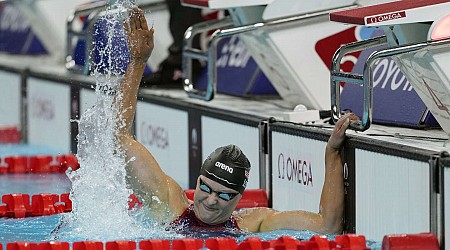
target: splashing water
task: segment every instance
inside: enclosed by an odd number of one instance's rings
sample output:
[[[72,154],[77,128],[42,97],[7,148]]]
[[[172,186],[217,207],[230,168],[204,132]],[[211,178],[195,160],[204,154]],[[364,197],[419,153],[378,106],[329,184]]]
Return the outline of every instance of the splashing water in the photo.
[[[96,104],[82,115],[79,124],[78,147],[77,157],[81,167],[77,171],[67,172],[72,184],[72,188],[70,196],[73,203],[73,211],[62,217],[63,227],[57,238],[73,237],[94,240],[108,240],[146,238],[153,238],[162,234],[167,238],[169,232],[162,232],[157,228],[149,228],[136,220],[128,211],[128,198],[132,192],[127,186],[126,182],[125,159],[124,152],[116,145],[115,132],[117,108],[114,104],[115,89],[120,83],[124,69],[119,61],[129,57],[126,45],[126,38],[122,26],[122,22],[128,9],[136,4],[132,1],[115,1],[108,5],[104,16],[98,21],[104,25],[105,38],[99,47],[98,42],[94,44],[98,59],[94,66],[92,75],[96,80],[96,93],[97,97]],[[126,46],[118,49],[117,41]]]

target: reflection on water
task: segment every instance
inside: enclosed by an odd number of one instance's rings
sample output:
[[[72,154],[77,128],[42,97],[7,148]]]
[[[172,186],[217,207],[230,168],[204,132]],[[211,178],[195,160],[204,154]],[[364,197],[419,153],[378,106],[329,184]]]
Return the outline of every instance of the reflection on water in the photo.
[[[5,194],[18,193],[29,194],[31,198],[31,196],[35,194],[44,193],[52,193],[57,194],[68,193],[71,188],[71,184],[66,175],[57,173],[52,173],[50,174],[10,174],[0,175],[0,196]]]
[[[59,221],[60,215],[56,215],[52,216],[44,216],[27,218],[19,219],[10,219],[0,218],[0,243],[14,242],[19,241],[38,242],[47,241],[47,238],[58,223]]]

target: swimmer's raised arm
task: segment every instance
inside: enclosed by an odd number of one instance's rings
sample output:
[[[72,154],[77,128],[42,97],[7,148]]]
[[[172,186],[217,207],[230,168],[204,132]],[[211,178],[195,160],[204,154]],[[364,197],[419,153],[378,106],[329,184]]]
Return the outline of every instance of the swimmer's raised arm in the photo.
[[[320,233],[327,233],[332,234],[341,233],[343,229],[344,203],[344,190],[343,165],[340,154],[340,150],[343,144],[345,137],[345,132],[349,125],[350,120],[357,120],[358,118],[353,114],[346,114],[337,122],[326,146],[325,159],[325,179],[320,202],[319,213],[315,213],[304,211],[285,211],[281,212],[268,208],[258,208],[243,210],[235,215],[237,218],[240,228],[244,229],[246,228],[251,232],[261,232],[282,229],[309,230]]]
[[[349,125],[351,120],[358,120],[359,118],[351,112],[343,116],[336,124],[334,129],[328,141],[325,154],[325,178],[324,185],[322,189],[319,213],[322,219],[324,229],[326,229],[328,233],[342,233],[343,228],[344,210],[344,171],[343,164],[340,152],[345,139],[345,133]]]
[[[154,32],[153,28],[149,29],[144,14],[142,10],[135,8],[130,11],[130,22],[124,22],[124,26],[128,41],[128,46],[130,53],[130,61],[122,81],[117,90],[116,103],[118,110],[117,129],[119,142],[125,152],[127,160],[127,174],[128,180],[135,194],[143,201],[152,208],[153,212],[158,213],[173,213],[175,217],[183,211],[188,205],[188,201],[181,187],[170,177],[163,172],[158,163],[153,156],[142,144],[135,140],[131,134],[131,129],[136,111],[137,99],[141,79],[143,75],[146,64],[152,52],[154,46],[153,37]],[[166,219],[174,219],[170,217]]]
[[[122,81],[118,88],[119,98],[118,112],[121,116],[123,123],[119,128],[119,135],[129,135],[130,133],[136,111],[137,97],[141,78],[142,78],[146,64],[153,50],[153,35],[154,31],[153,29],[149,30],[142,10],[136,8],[129,12],[130,14],[130,22],[124,22],[125,33],[126,33],[128,40],[128,47],[130,54],[130,61]]]

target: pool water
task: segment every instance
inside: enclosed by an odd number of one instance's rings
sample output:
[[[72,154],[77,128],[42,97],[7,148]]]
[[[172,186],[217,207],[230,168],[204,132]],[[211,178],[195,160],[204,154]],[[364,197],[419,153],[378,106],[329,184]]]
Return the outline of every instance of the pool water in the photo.
[[[52,240],[50,235],[54,228],[57,226],[62,215],[58,213],[58,215],[34,217],[19,219],[0,219],[0,242],[4,244],[10,242],[22,241],[37,242],[43,242]],[[281,236],[288,235],[303,240],[308,240],[317,233],[309,231],[279,230],[268,233],[247,234],[237,237],[237,241],[241,241],[248,237],[258,237],[264,240],[276,239]],[[89,239],[81,238],[76,236],[64,237],[64,241],[74,242],[76,241],[91,240]],[[204,239],[217,236],[213,234],[212,235],[202,234],[203,237],[198,237],[199,234],[190,236],[188,235],[182,237],[193,238],[200,238]],[[168,239],[183,238],[180,236],[172,235],[172,237],[165,238]],[[127,238],[130,240],[142,240],[145,238]],[[334,235],[328,235],[328,239],[334,239]],[[162,238],[160,237],[148,237],[151,238]],[[112,241],[113,239],[106,239]]]
[[[25,218],[21,219],[0,218],[0,243],[16,242],[20,241],[35,242],[42,242],[51,240],[49,237],[52,230],[55,228],[59,221],[60,215],[55,215],[51,216],[45,216]]]
[[[0,157],[3,158],[6,156],[21,156],[44,155],[56,155],[65,153],[69,153],[67,152],[63,152],[60,150],[50,147],[42,145],[22,144],[4,144],[0,145]]]
[[[0,241],[4,246],[10,242],[26,241],[31,242],[43,242],[52,240],[51,233],[58,224],[63,215],[57,213],[57,215],[26,218],[19,219],[9,218],[0,218]],[[5,194],[16,193],[30,194],[47,193],[61,194],[70,192],[71,186],[71,182],[65,174],[55,173],[50,174],[8,174],[0,175],[0,196]],[[29,156],[38,154],[57,155],[56,150],[49,148],[39,146],[27,145],[0,145],[0,157],[15,155],[25,155]],[[310,231],[278,230],[270,232],[251,234],[247,234],[236,237],[239,242],[249,237],[258,237],[264,240],[278,239],[281,236],[291,236],[301,240],[308,240],[317,233]],[[122,238],[136,241],[155,238],[172,239],[184,237],[193,238],[202,238],[217,237],[217,235],[205,233],[200,234],[196,233],[191,235],[178,235],[174,233],[161,231],[157,233],[152,226],[149,226],[149,234],[144,238]],[[89,240],[91,238],[81,237],[76,234],[70,235],[64,237],[60,240],[71,242]],[[381,249],[381,242],[367,241],[368,248],[375,249]],[[120,239],[106,237],[100,241],[111,241]],[[330,240],[334,239],[335,235],[326,235]],[[100,240],[96,238],[90,240]]]
[[[0,242],[4,245],[9,242],[25,241],[32,242],[43,242],[51,240],[50,235],[53,229],[58,225],[61,215],[44,216],[20,219],[0,219]],[[302,240],[308,240],[317,233],[310,231],[280,230],[276,230],[276,231],[243,235],[236,238],[239,243],[249,237],[257,237],[265,241],[279,238],[281,236],[290,236]],[[381,242],[367,241],[367,246],[371,249],[381,249]],[[71,238],[65,238],[64,241],[73,242],[86,240],[90,239],[78,238],[74,236]],[[202,239],[213,237],[216,235],[210,235],[204,234]],[[328,240],[333,240],[336,235],[327,235]],[[128,240],[137,240],[135,241],[143,240],[143,238],[131,239]],[[168,239],[180,238],[181,237],[173,236]],[[159,237],[149,237],[152,238],[161,238]]]
[[[18,193],[27,194],[31,195],[43,193],[51,193],[58,194],[69,193],[71,186],[70,182],[65,174],[53,173],[48,174],[10,174],[0,175],[0,196],[5,194]]]

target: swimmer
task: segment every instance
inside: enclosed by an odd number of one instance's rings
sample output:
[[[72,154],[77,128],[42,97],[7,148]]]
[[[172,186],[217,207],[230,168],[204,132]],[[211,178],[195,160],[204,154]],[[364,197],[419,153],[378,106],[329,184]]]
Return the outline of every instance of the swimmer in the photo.
[[[247,184],[250,168],[250,162],[241,150],[235,145],[220,147],[210,154],[203,164],[198,178],[193,200],[189,200],[180,185],[173,179],[163,172],[155,158],[142,144],[135,140],[131,134],[132,125],[136,110],[137,97],[140,83],[146,63],[153,50],[153,28],[149,29],[143,12],[135,7],[130,13],[130,22],[124,24],[128,40],[128,44],[131,57],[129,65],[117,93],[124,93],[121,97],[116,99],[121,119],[118,123],[118,139],[127,156],[127,167],[128,180],[135,194],[139,197],[158,219],[168,223],[172,229],[182,225],[186,226],[217,230],[228,229],[237,229],[253,233],[281,229],[308,230],[325,234],[337,234],[343,232],[344,198],[343,164],[341,160],[340,151],[345,138],[345,132],[351,120],[358,119],[354,114],[346,114],[337,122],[327,143],[325,155],[325,179],[318,213],[303,211],[277,211],[270,208],[252,208],[235,211],[237,205]]]

